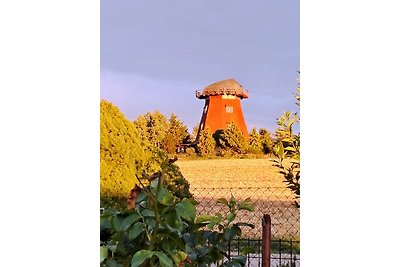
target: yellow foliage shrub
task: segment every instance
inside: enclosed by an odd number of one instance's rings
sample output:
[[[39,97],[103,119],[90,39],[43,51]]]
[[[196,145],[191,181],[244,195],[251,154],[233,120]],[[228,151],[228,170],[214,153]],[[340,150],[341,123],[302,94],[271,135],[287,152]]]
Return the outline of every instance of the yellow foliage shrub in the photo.
[[[104,100],[102,100],[100,104],[100,189],[102,197],[126,197],[133,186],[136,182],[135,174],[141,176],[147,173],[157,171],[157,168],[153,161],[150,151],[146,151],[146,145],[139,135],[133,123],[126,119],[119,109],[111,103]]]
[[[182,198],[192,196],[189,191],[189,185],[180,171],[178,166],[173,163],[169,163],[168,155],[154,144],[151,143],[147,138],[143,138],[139,133],[133,122],[126,119],[119,109],[111,103],[104,100],[100,103],[100,185],[101,198],[112,198],[123,199],[128,197],[131,188],[138,182],[136,176],[141,178],[149,176],[155,172],[160,171],[162,165],[169,190],[173,191],[175,196]]]

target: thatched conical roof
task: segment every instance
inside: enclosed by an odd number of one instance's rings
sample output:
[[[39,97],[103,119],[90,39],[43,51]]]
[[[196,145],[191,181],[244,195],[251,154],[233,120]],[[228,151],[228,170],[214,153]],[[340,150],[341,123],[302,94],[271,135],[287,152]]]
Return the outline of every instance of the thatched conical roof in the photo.
[[[213,83],[206,87],[201,91],[196,91],[196,97],[202,99],[207,97],[211,95],[233,95],[237,96],[241,98],[248,98],[248,91],[241,86],[235,79],[227,79],[225,80],[224,80]]]

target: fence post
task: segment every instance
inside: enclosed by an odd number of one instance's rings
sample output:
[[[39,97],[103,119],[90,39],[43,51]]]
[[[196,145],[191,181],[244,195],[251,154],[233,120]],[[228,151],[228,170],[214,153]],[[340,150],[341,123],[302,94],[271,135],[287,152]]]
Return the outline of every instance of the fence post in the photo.
[[[270,267],[270,254],[271,234],[271,219],[270,215],[266,214],[263,215],[262,224],[262,267]]]

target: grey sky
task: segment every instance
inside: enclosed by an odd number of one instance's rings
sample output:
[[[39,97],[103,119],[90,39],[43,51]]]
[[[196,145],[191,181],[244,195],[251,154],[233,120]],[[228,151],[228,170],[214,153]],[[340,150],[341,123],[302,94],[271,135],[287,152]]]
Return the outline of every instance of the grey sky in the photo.
[[[194,91],[220,80],[234,78],[251,92],[249,98],[242,101],[242,106],[249,131],[253,127],[265,127],[274,132],[276,125],[276,118],[285,110],[296,110],[293,94],[296,90],[299,65],[299,0],[227,1],[185,1],[181,0],[157,1],[108,0],[101,2],[101,97],[116,104],[127,117],[133,120],[139,115],[151,111],[158,110],[168,116],[173,112],[188,126],[189,130],[200,120],[204,100],[195,99]]]

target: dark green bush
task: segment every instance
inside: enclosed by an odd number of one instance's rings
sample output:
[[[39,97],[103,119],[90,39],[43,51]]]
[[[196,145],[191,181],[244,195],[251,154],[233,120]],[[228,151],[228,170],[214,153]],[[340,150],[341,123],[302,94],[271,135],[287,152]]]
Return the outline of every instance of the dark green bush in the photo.
[[[182,199],[174,196],[168,189],[164,173],[146,179],[140,179],[141,186],[132,189],[130,199],[134,204],[131,209],[119,210],[109,205],[101,210],[100,221],[100,232],[101,236],[100,249],[100,260],[101,266],[109,267],[114,266],[126,267],[149,266],[208,266],[213,263],[222,266],[245,266],[245,253],[239,256],[231,256],[226,253],[233,241],[242,235],[242,227],[255,227],[249,223],[235,221],[238,212],[242,210],[253,211],[253,203],[248,199],[238,203],[233,196],[228,200],[223,198],[219,199],[217,203],[224,205],[228,208],[228,212],[224,214],[217,213],[215,216],[205,215],[196,216],[196,202],[186,198]]]

